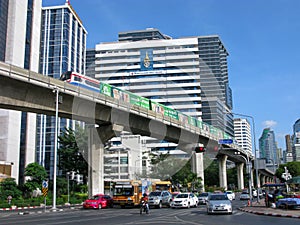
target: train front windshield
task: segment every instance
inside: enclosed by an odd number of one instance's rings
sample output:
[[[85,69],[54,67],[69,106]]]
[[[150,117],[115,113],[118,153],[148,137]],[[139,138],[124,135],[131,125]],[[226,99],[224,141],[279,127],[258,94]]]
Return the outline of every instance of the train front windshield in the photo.
[[[72,72],[70,71],[68,71],[64,73],[60,76],[60,80],[65,81],[65,80],[69,80],[71,77]]]

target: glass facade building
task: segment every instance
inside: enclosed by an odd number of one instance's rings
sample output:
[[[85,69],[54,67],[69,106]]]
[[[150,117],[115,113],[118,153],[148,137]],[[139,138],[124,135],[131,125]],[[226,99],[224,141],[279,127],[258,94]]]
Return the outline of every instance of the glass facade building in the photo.
[[[300,119],[299,119],[294,123],[293,128],[293,144],[292,149],[293,161],[300,161]]]
[[[269,164],[278,165],[279,163],[277,156],[277,146],[276,144],[274,131],[273,131],[269,128],[265,128],[260,138],[259,139],[259,146],[260,158],[262,158],[266,159],[266,163]]]
[[[59,79],[62,73],[68,71],[74,71],[85,75],[86,39],[87,33],[80,19],[70,4],[66,3],[65,5],[42,8],[41,40],[40,61],[40,72],[46,76],[48,76]],[[38,115],[37,126],[37,149],[36,154],[37,162],[45,167],[50,177],[54,176],[53,175],[54,149],[55,117],[44,115]],[[59,118],[59,131],[67,127],[74,127],[76,122],[67,119]],[[53,95],[53,100],[55,100],[55,95]]]
[[[7,37],[7,29],[8,11],[8,0],[1,0],[0,3],[0,61],[5,61],[6,39]]]
[[[42,0],[0,0],[0,60],[13,65],[38,72],[39,49],[41,13]],[[10,177],[14,178],[20,185],[25,181],[24,170],[27,165],[35,161],[35,133],[36,115],[32,113],[28,113],[17,111],[0,109],[1,136],[0,143],[0,161],[9,162],[12,166]]]

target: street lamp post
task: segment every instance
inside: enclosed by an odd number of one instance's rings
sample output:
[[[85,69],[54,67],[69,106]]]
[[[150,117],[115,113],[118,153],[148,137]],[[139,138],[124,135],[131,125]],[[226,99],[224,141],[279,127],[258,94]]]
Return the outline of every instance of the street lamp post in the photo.
[[[255,167],[256,177],[257,193],[258,193],[257,201],[259,204],[259,198],[260,188],[259,184],[258,169],[257,151],[256,147],[256,143],[255,128],[255,124],[254,117],[249,115],[237,113],[230,112],[231,114],[239,116],[246,117],[250,118],[252,121],[253,127],[252,131],[253,133],[254,143],[253,141],[254,146],[254,150],[255,164],[254,162]]]
[[[239,156],[243,158],[245,160],[246,164],[246,169],[248,176],[248,183],[249,189],[250,201],[251,207],[252,205],[252,197],[253,199],[252,190],[252,181],[251,170],[251,166],[248,154],[247,157],[247,158],[240,154],[240,152],[234,152],[234,154]]]
[[[54,147],[54,151],[53,174],[53,204],[52,209],[55,210],[56,210],[56,174],[57,160],[57,156],[58,138],[58,113],[59,95],[59,89],[55,87],[52,92],[56,94],[55,107],[55,132]]]
[[[69,178],[70,172],[67,172],[67,201],[68,205],[70,201],[69,186]]]

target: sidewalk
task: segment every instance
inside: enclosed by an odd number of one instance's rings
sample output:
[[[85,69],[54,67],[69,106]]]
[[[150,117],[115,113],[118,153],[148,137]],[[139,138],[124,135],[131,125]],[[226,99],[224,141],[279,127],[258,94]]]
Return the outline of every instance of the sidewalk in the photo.
[[[253,213],[259,215],[273,216],[280,217],[286,217],[299,218],[300,220],[300,208],[296,209],[287,209],[271,208],[267,208],[265,205],[265,200],[263,199],[262,198],[259,202],[255,201],[252,202],[252,206],[248,206],[242,207],[238,210],[240,210],[244,212]]]

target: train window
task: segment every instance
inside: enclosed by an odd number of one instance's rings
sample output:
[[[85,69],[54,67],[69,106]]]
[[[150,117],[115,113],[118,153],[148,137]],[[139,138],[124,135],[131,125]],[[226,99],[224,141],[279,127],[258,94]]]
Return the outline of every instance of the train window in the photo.
[[[74,81],[78,81],[81,82],[82,80],[80,77],[76,76],[74,76]]]
[[[85,83],[90,86],[94,87],[99,88],[99,84],[86,80]]]
[[[64,81],[70,79],[71,77],[71,72],[69,71],[64,73],[63,73],[60,78],[60,80]]]

